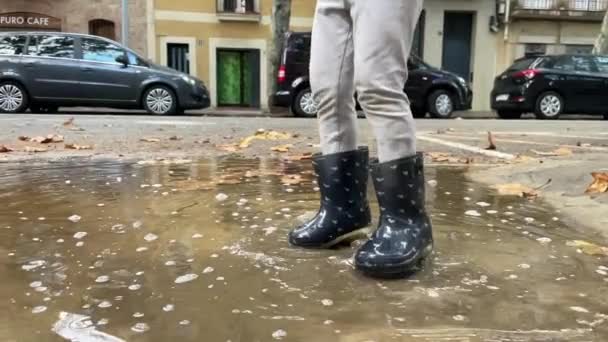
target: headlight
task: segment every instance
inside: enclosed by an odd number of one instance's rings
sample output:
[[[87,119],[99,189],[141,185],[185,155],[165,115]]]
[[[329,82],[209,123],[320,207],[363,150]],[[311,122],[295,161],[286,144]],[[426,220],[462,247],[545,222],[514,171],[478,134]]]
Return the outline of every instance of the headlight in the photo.
[[[461,85],[464,85],[462,86],[466,87],[468,86],[468,82],[463,78],[461,77],[457,77],[457,78]]]
[[[183,80],[187,83],[193,86],[197,83],[196,82],[193,78],[186,76],[181,76],[182,80]]]

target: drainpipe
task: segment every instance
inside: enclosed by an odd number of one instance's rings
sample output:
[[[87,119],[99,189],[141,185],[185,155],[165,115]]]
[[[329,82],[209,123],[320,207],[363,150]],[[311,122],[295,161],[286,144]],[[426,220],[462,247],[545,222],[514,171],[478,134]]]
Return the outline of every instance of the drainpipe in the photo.
[[[122,28],[121,32],[122,42],[123,45],[128,47],[129,24],[128,7],[128,0],[122,0]]]
[[[511,0],[507,0],[506,2],[505,17],[505,21],[504,38],[503,38],[505,42],[508,42],[509,36],[509,30],[511,3],[512,2]]]

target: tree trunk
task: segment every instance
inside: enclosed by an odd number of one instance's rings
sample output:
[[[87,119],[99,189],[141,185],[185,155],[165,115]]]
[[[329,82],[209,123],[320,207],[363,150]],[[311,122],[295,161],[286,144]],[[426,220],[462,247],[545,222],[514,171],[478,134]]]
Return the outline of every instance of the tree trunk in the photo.
[[[276,81],[281,60],[285,36],[285,33],[288,32],[291,14],[291,0],[273,0],[272,5],[272,9],[271,26],[272,34],[270,47],[268,55],[268,100],[269,108],[272,108],[272,96],[277,90],[277,85]]]
[[[608,12],[606,12],[606,13],[603,20],[601,28],[600,33],[595,43],[594,49],[593,50],[593,54],[607,54],[608,52]]]

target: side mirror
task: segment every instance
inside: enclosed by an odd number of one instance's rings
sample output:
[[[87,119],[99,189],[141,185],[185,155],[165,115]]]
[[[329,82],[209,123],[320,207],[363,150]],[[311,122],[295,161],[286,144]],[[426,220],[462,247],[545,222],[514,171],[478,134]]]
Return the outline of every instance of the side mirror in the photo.
[[[117,56],[115,60],[116,62],[121,64],[125,67],[127,67],[129,64],[129,62],[126,56],[124,54],[122,55]]]

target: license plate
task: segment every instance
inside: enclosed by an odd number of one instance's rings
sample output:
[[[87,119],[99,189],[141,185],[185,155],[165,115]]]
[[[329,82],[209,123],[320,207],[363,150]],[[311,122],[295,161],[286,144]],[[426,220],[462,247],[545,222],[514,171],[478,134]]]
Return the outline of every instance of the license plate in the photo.
[[[502,102],[510,100],[509,99],[509,95],[507,94],[503,94],[505,95],[500,95],[496,97],[496,101],[498,102]]]

